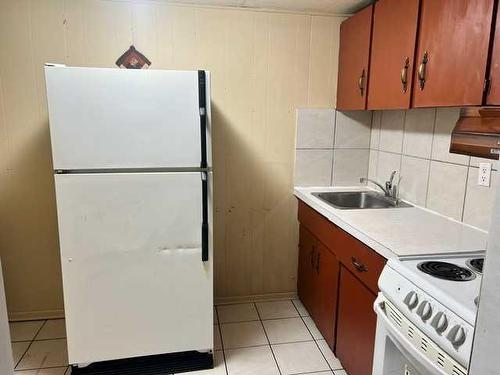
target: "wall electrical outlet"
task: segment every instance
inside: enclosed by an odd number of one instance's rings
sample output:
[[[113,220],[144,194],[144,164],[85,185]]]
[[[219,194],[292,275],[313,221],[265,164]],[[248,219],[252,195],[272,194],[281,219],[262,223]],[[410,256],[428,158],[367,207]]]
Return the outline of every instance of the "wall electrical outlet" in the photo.
[[[489,187],[490,185],[491,172],[492,164],[490,163],[480,163],[479,165],[478,178],[478,185],[483,186]]]

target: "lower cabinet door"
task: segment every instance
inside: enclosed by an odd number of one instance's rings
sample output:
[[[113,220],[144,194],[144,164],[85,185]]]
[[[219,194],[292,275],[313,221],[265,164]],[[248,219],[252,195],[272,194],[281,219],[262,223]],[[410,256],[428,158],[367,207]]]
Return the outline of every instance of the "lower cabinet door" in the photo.
[[[297,289],[299,297],[305,307],[311,315],[314,315],[313,311],[316,298],[315,297],[315,285],[314,264],[316,257],[316,246],[317,240],[305,227],[301,225],[299,235],[299,254],[298,277]]]
[[[373,304],[377,296],[371,291],[349,271],[341,265],[340,277],[338,318],[336,346],[336,354],[349,375],[371,375],[372,369],[376,324],[376,315],[373,309]]]
[[[335,329],[337,310],[337,302],[339,278],[340,264],[335,255],[328,250],[324,245],[318,243],[317,247],[315,267],[316,277],[316,292],[314,295],[315,299],[314,320],[316,324],[329,346],[334,350],[335,342]]]

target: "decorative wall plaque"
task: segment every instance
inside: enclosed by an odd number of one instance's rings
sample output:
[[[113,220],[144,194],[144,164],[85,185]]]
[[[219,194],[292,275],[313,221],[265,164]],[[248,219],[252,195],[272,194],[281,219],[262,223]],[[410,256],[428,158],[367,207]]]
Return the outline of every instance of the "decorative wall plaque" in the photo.
[[[121,68],[132,69],[148,69],[151,63],[143,54],[136,50],[132,44],[128,50],[117,59],[116,64],[118,66]]]

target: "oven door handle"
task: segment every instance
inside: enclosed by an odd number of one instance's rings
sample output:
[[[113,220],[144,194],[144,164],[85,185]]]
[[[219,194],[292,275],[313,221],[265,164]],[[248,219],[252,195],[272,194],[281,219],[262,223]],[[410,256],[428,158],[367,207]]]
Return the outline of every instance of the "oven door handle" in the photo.
[[[405,357],[413,358],[416,362],[425,366],[432,374],[441,375],[447,375],[440,368],[435,365],[416,349],[412,344],[402,333],[398,331],[387,317],[383,308],[384,302],[378,297],[374,307],[378,318],[382,320],[383,324],[387,331],[393,339],[393,343],[399,351],[401,351]]]

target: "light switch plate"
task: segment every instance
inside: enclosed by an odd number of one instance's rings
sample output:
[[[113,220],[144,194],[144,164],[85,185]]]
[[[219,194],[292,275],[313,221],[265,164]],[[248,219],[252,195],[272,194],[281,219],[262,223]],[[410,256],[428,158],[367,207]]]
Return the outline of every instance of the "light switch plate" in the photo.
[[[479,165],[478,178],[478,185],[483,186],[489,187],[490,186],[490,182],[492,165],[491,163],[480,163]]]

